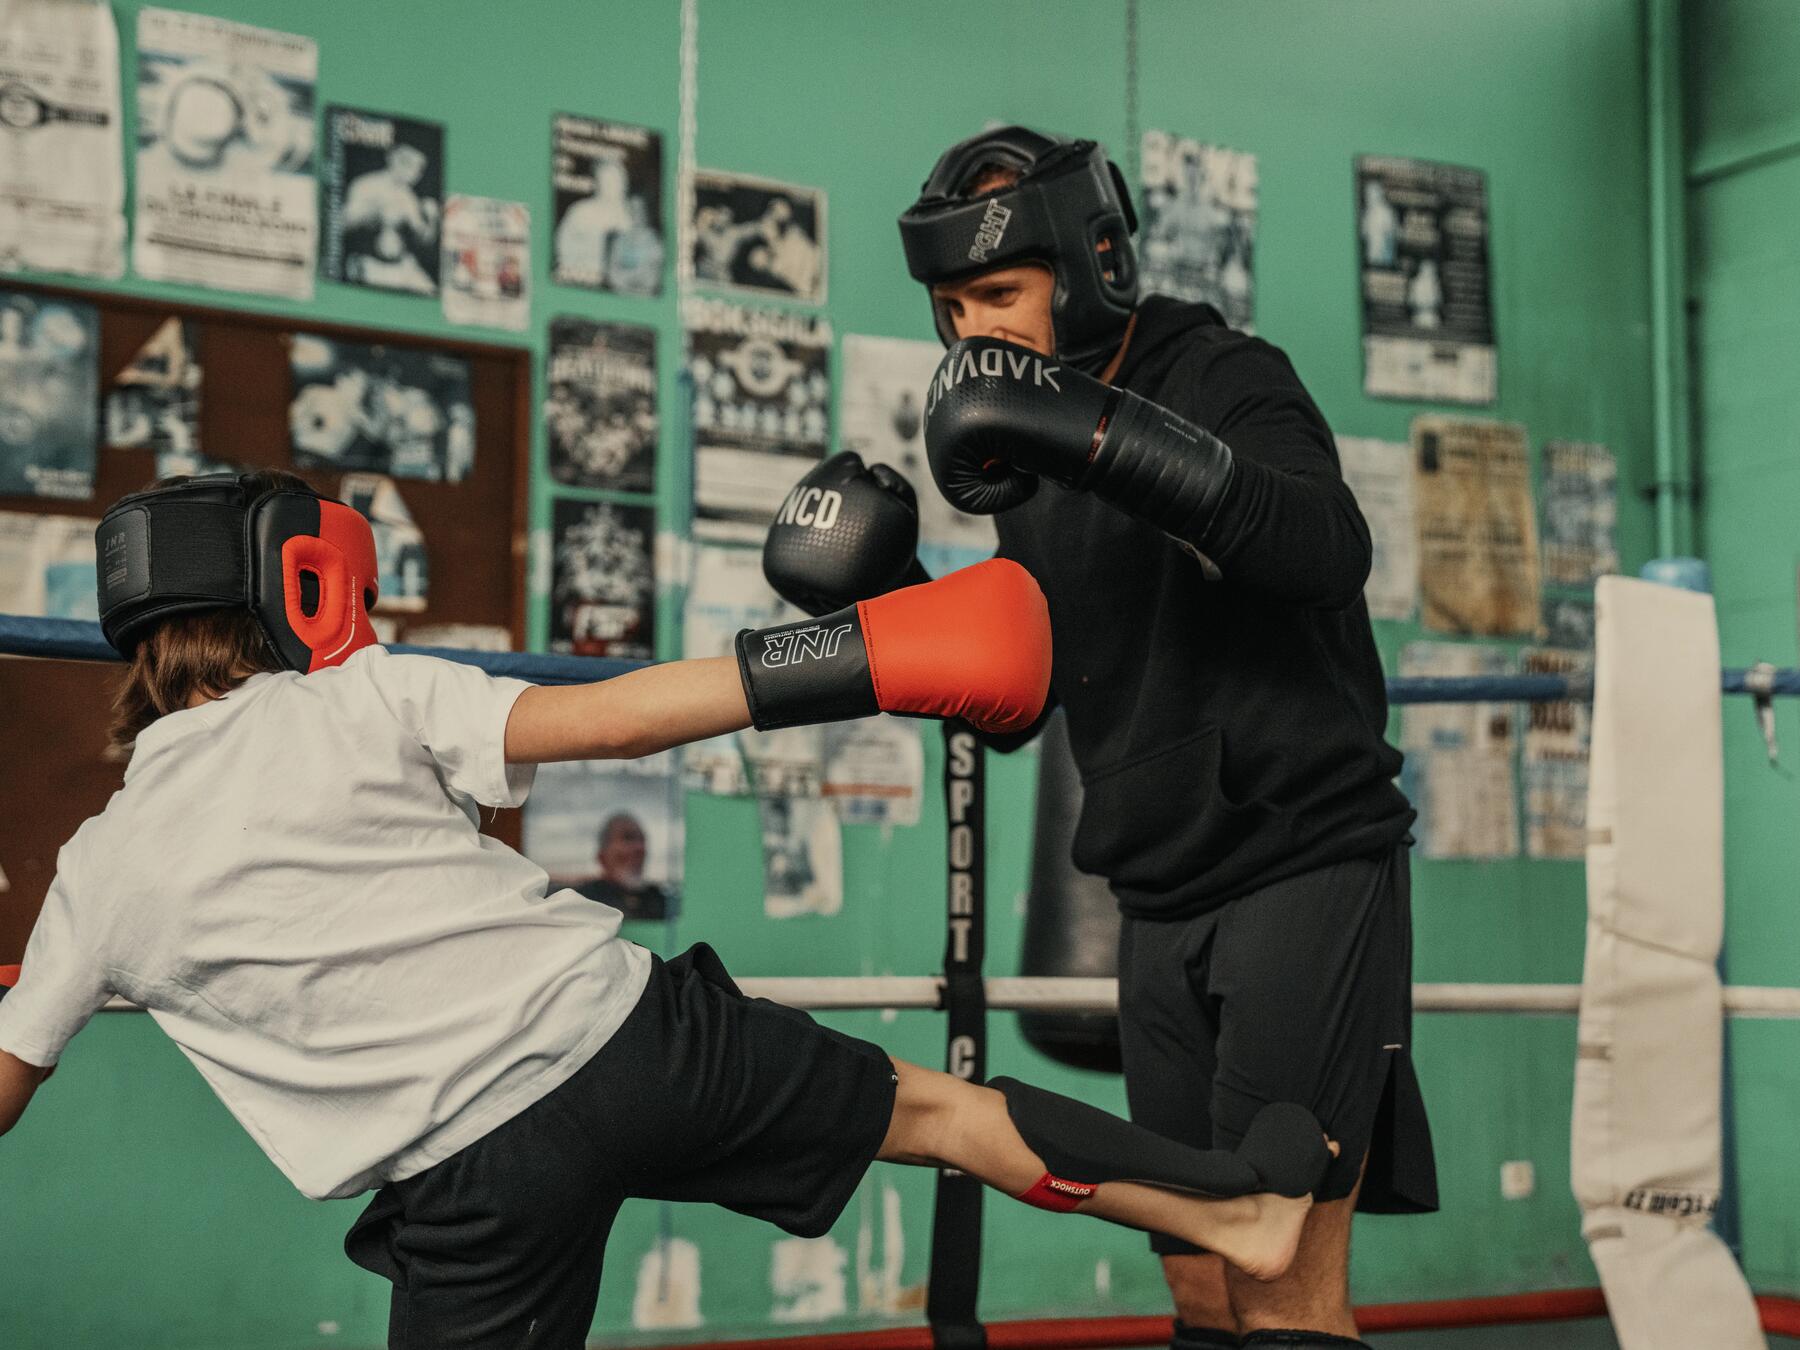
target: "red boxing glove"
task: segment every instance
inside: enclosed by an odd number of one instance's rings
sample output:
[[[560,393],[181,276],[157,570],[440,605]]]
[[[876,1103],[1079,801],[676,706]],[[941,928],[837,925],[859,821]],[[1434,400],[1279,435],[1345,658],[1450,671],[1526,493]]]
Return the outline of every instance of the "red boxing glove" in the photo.
[[[765,729],[870,716],[882,711],[967,720],[981,730],[1002,733],[1026,728],[1038,717],[1048,694],[1052,649],[1047,604],[1033,577],[1015,562],[995,558],[934,581],[903,588],[813,620],[738,634],[736,652],[754,727]]]

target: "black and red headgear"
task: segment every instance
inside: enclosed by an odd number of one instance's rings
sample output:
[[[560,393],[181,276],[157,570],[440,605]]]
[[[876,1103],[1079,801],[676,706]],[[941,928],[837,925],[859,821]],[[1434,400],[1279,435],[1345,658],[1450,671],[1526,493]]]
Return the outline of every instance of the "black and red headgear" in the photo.
[[[173,615],[222,607],[246,608],[256,617],[283,665],[303,673],[335,665],[376,640],[369,615],[378,595],[375,543],[370,523],[352,507],[305,490],[271,486],[256,475],[213,474],[189,478],[124,497],[107,512],[96,531],[99,610],[102,629],[110,644],[127,658],[154,624]]]

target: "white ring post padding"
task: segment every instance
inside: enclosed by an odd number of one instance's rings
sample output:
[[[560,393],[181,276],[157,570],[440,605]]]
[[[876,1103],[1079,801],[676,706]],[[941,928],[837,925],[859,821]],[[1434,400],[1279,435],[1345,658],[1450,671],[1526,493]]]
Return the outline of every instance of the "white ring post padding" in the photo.
[[[938,976],[884,976],[880,977],[774,977],[741,979],[739,984],[747,994],[807,1010],[908,1009],[934,1010],[940,1007],[942,982]],[[1424,983],[1414,985],[1414,1008],[1418,1013],[1573,1014],[1578,1010],[1580,987],[1572,984]],[[1117,981],[1103,978],[994,978],[986,980],[988,1005],[994,1009],[1107,1013],[1117,1010]],[[1735,986],[1724,989],[1724,1013],[1737,1018],[1800,1019],[1800,988]],[[102,1010],[110,1012],[142,1011],[129,1001],[115,997]]]

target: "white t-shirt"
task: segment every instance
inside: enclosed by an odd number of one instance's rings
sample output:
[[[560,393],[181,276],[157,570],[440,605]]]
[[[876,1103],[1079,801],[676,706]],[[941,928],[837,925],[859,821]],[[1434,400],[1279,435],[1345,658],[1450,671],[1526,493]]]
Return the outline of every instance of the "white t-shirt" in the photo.
[[[460,663],[369,648],[324,672],[256,675],[227,697],[160,718],[140,735],[121,791],[65,845],[15,987],[0,1004],[0,1048],[40,1067],[55,1063],[67,1042],[114,992],[146,1008],[281,1171],[308,1197],[342,1198],[421,1171],[490,1132],[565,1081],[603,1045],[633,1008],[648,978],[649,953],[618,937],[621,913],[566,890],[551,891],[541,868],[477,829],[479,805],[516,806],[527,797],[533,770],[504,764],[504,726],[524,682],[492,678]]]

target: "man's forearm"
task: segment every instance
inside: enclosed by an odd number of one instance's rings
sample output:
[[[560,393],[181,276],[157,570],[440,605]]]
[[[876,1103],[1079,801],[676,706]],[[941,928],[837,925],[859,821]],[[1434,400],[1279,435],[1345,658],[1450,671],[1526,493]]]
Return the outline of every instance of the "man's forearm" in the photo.
[[[505,752],[508,763],[540,763],[571,760],[640,758],[663,750],[749,727],[750,718],[737,663],[733,656],[664,663],[593,684],[560,687],[542,686],[526,690],[515,703],[506,728]]]
[[[37,1089],[53,1070],[30,1064],[4,1051],[0,1051],[0,1134],[8,1133],[21,1117]]]

